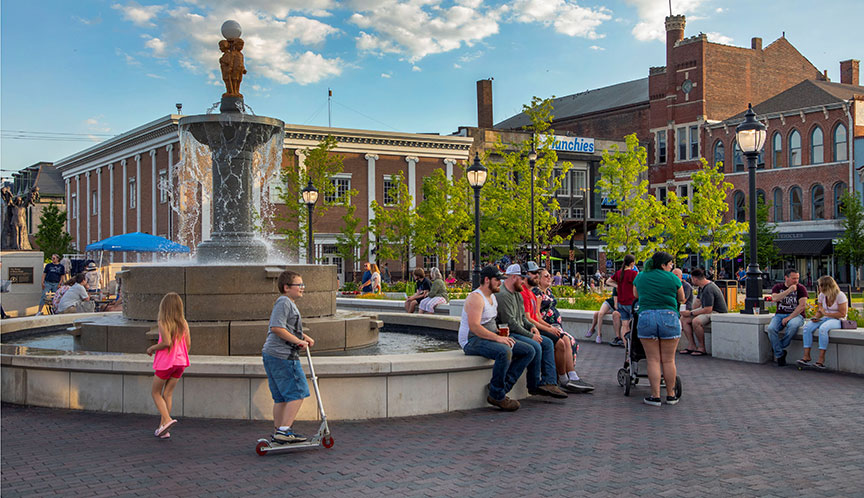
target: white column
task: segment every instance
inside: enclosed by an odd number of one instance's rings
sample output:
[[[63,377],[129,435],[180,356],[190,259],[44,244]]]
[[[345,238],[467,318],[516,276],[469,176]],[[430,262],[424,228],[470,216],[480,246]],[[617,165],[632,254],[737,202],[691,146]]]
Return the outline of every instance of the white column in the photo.
[[[122,230],[124,234],[128,232],[127,220],[128,216],[127,209],[128,211],[128,177],[127,160],[123,159],[121,162],[122,168],[121,187],[123,194],[122,199],[123,199],[121,212],[122,222]],[[124,263],[125,261],[125,251],[124,253]]]
[[[114,235],[114,167],[114,163],[108,164],[109,178],[109,225],[108,236],[110,237]]]
[[[80,230],[81,218],[80,207],[81,203],[80,174],[75,176],[76,182],[76,197],[77,201],[74,207],[76,211],[76,227],[75,238],[77,247],[79,253],[83,252],[83,248],[81,244]]]
[[[71,202],[71,180],[67,178],[65,181],[66,193],[65,199],[67,204],[66,209],[66,229],[67,233],[71,233],[71,220],[72,206],[68,204]]]
[[[409,194],[412,198],[412,207],[416,209],[417,203],[417,196],[416,163],[420,160],[415,156],[407,156],[405,159],[408,164],[407,183],[408,181]],[[409,259],[409,267],[414,269],[417,265],[417,261],[416,257],[413,253]]]
[[[96,170],[97,180],[97,240],[102,240],[102,209],[101,211],[102,199],[101,195],[102,189],[102,176],[101,172],[103,168],[101,166]]]
[[[368,221],[370,225],[375,216],[371,204],[376,198],[376,178],[375,165],[379,156],[375,154],[366,154],[365,157],[367,161],[367,193],[368,199],[367,203],[368,209]],[[368,260],[373,261],[374,260],[372,252],[374,236],[370,234]]]
[[[453,174],[453,168],[456,163],[456,159],[450,158],[445,158],[444,161],[445,165],[446,177],[448,180],[452,180]]]
[[[151,225],[151,235],[157,235],[157,217],[156,213],[157,201],[157,187],[156,160],[156,149],[149,151],[151,159],[151,216],[152,220]]]
[[[170,144],[165,147],[168,154],[168,167],[167,180],[169,191],[168,199],[169,201],[167,209],[167,232],[169,240],[174,240],[172,221],[172,213],[171,200],[172,198],[171,191],[173,191],[173,151],[174,145]]]
[[[141,155],[139,154],[135,156],[136,166],[136,180],[135,184],[136,188],[136,231],[139,232],[141,231],[141,206],[142,202],[141,191],[141,185],[142,181],[141,176]]]
[[[85,174],[86,180],[86,242],[85,246],[91,242],[91,219],[92,215],[91,198],[91,184],[90,180],[91,176],[91,172],[87,171]]]

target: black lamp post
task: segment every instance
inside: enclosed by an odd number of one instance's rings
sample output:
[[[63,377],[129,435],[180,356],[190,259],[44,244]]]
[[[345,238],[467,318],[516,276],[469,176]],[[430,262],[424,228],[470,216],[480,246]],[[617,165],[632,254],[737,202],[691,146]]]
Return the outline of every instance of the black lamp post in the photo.
[[[747,271],[745,307],[742,314],[758,314],[763,305],[762,292],[761,271],[758,264],[757,255],[756,210],[757,203],[756,180],[756,160],[764,144],[766,137],[766,127],[755,119],[755,114],[752,109],[752,105],[748,104],[748,108],[744,122],[736,127],[736,140],[742,152],[746,156],[748,163],[749,195],[749,230],[750,260]]]
[[[313,236],[312,217],[314,206],[317,201],[319,193],[310,179],[306,187],[301,191],[302,198],[308,209],[308,220],[307,227],[308,231],[307,254],[307,264],[313,264],[313,250],[314,246],[313,241]]]
[[[487,178],[487,169],[480,163],[479,154],[475,152],[475,158],[471,166],[467,168],[466,173],[469,183],[474,190],[475,208],[475,243],[474,266],[472,277],[472,288],[476,289],[480,284],[480,212],[479,208],[480,196],[480,190],[483,186]]]
[[[534,137],[532,134],[532,139],[531,150],[528,156],[530,171],[530,200],[531,206],[530,210],[531,218],[531,247],[530,260],[535,261],[535,214],[534,191],[534,179],[537,155],[535,150]]]
[[[588,265],[587,258],[588,260],[587,251],[587,226],[588,196],[588,190],[587,187],[582,189],[583,205],[583,276],[584,290],[588,289]],[[586,181],[587,183],[587,176]]]

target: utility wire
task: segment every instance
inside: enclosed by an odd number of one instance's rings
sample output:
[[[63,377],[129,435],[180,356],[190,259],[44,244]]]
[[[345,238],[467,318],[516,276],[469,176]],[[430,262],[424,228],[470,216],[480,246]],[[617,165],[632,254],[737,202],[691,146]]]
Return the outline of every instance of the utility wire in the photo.
[[[382,125],[394,131],[400,131],[393,127],[388,124],[354,109],[343,104],[337,101],[335,101],[336,104],[341,106],[364,117]]]

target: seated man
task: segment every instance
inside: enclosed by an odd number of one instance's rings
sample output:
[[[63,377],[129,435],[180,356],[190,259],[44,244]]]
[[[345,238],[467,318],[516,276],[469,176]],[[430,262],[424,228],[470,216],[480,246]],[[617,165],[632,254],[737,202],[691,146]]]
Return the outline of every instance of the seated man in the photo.
[[[701,268],[694,268],[691,273],[693,284],[699,288],[698,296],[700,303],[700,307],[691,311],[686,310],[680,312],[681,318],[682,332],[688,340],[688,348],[679,352],[682,354],[689,354],[693,356],[704,356],[708,354],[705,344],[704,335],[704,327],[710,322],[712,313],[727,313],[728,309],[722,292],[716,284],[710,280]],[[694,343],[694,335],[696,340]]]
[[[775,359],[778,366],[785,366],[787,353],[786,349],[790,344],[792,340],[804,323],[804,314],[807,304],[808,293],[805,287],[799,283],[800,273],[794,269],[790,268],[784,271],[784,283],[778,283],[772,289],[772,301],[776,303],[777,307],[776,313],[766,328],[773,350]],[[782,339],[778,336],[780,331],[784,331]]]
[[[488,388],[487,402],[506,411],[516,411],[520,406],[519,402],[506,396],[534,356],[534,349],[508,336],[499,335],[496,323],[498,307],[495,295],[500,289],[500,281],[503,276],[495,266],[486,266],[480,273],[481,285],[467,296],[463,308],[458,335],[458,341],[466,355],[478,355],[494,360],[492,375]]]
[[[679,268],[675,268],[671,271],[682,281],[682,287],[684,291],[685,299],[684,305],[686,310],[692,310],[694,304],[693,287],[689,283],[684,277],[683,271]]]
[[[90,297],[87,291],[87,283],[84,273],[78,273],[74,278],[74,283],[62,296],[57,306],[57,313],[72,313],[93,312],[95,308],[94,302],[90,301]]]
[[[498,323],[509,325],[510,337],[532,347],[534,351],[534,357],[528,367],[527,378],[527,386],[530,394],[550,396],[557,398],[567,398],[567,394],[560,389],[557,384],[553,341],[541,335],[538,329],[527,318],[521,293],[523,289],[522,282],[524,275],[519,264],[512,264],[507,268],[506,279],[498,297]]]
[[[412,272],[416,283],[416,292],[407,298],[404,304],[406,312],[411,313],[415,312],[420,302],[427,297],[431,288],[431,281],[425,277],[425,271],[421,268],[417,268]]]

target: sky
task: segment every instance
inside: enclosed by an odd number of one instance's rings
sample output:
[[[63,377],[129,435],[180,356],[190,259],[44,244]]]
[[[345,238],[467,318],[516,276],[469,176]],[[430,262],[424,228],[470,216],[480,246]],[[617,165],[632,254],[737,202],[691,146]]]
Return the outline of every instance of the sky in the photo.
[[[288,123],[328,126],[327,89],[333,92],[330,117],[333,127],[449,134],[464,126],[477,126],[475,81],[493,77],[494,122],[518,113],[534,97],[562,96],[648,76],[648,67],[665,65],[664,18],[669,12],[669,0],[233,0],[65,0],[7,1],[0,3],[0,165],[3,177],[39,161],[57,161],[108,138],[177,111],[174,104],[183,103],[183,114],[205,113],[225,92],[218,66],[221,23],[232,18],[242,25],[247,71],[241,90],[255,114],[275,117]],[[860,0],[827,0],[821,3],[797,0],[671,0],[673,13],[687,15],[686,37],[705,32],[711,41],[749,48],[751,36],[763,37],[764,47],[783,35],[833,81],[839,81],[839,60],[864,59],[864,45],[858,41]]]

